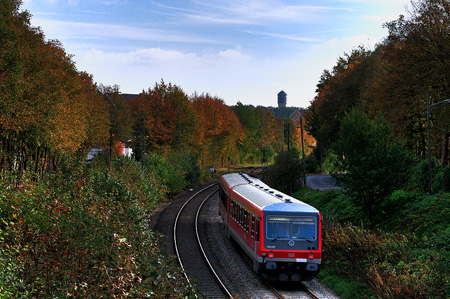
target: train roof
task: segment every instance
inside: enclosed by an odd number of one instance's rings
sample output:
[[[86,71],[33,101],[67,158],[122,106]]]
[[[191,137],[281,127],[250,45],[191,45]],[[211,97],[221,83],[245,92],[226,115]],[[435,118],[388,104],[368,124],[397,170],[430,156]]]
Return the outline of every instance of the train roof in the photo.
[[[270,187],[259,179],[240,173],[226,174],[222,178],[229,186],[232,191],[247,199],[260,208],[266,211],[290,211],[313,212],[318,213],[318,210],[311,206],[301,201],[287,195],[277,190]]]

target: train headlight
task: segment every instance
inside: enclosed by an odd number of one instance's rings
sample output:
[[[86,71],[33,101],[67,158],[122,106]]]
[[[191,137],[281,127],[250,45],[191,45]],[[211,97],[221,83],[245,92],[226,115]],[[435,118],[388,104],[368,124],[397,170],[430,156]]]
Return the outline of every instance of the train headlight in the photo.
[[[274,254],[273,253],[269,253],[268,256],[268,258],[274,258]]]
[[[314,259],[314,255],[312,254],[311,253],[308,257],[309,261],[310,260]]]

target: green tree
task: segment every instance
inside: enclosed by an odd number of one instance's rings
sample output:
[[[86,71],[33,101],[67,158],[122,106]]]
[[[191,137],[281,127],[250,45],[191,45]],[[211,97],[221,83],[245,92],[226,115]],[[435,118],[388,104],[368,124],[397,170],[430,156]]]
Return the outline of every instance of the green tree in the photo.
[[[282,133],[281,120],[277,119],[270,110],[260,106],[256,107],[249,105],[243,105],[240,101],[233,108],[234,111],[245,130],[245,138],[242,139],[239,145],[239,150],[242,163],[250,163],[269,162],[273,161],[274,154],[281,151]],[[291,134],[294,135],[294,130],[291,130]]]
[[[366,89],[366,83],[372,72],[373,65],[372,52],[361,47],[354,50],[349,54],[345,53],[344,57],[340,57],[331,71],[325,70],[321,76],[317,86],[316,95],[310,106],[306,115],[307,130],[314,138],[317,142],[317,148],[320,150],[313,153],[321,155],[316,159],[322,164],[323,160],[323,154],[339,136],[340,125],[339,121],[345,113],[349,111],[352,107],[360,107],[364,100],[364,93]]]
[[[405,183],[410,175],[410,168],[413,164],[412,156],[403,143],[394,137],[388,124],[382,117],[372,120],[364,113],[353,109],[341,119],[340,137],[337,143],[337,147],[340,154],[340,174],[335,174],[339,182],[352,198],[357,206],[361,207],[371,224],[376,224],[377,219],[380,215],[380,208],[386,198]]]
[[[303,178],[304,174],[304,170],[302,162],[300,158],[300,154],[299,150],[295,148],[292,148],[289,150],[281,153],[275,157],[275,163],[272,165],[264,169],[263,174],[263,180],[270,186],[282,192],[287,194],[291,194],[303,187],[302,186]]]

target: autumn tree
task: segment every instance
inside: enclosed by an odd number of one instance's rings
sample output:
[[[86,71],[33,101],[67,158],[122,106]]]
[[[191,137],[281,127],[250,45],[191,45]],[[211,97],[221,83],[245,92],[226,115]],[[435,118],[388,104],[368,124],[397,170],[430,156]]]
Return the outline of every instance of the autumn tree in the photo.
[[[275,153],[280,152],[283,147],[282,144],[283,128],[281,120],[276,118],[271,111],[262,107],[255,107],[251,105],[243,105],[240,101],[233,108],[234,111],[242,125],[245,131],[245,138],[239,143],[239,149],[242,163],[254,163],[269,162],[273,161]],[[294,134],[294,129],[292,129],[291,134]]]
[[[243,140],[244,134],[241,124],[232,109],[226,105],[222,99],[205,94],[198,94],[194,93],[190,98],[196,114],[197,124],[195,132],[195,147],[198,151],[199,156],[202,164],[226,166],[229,158],[231,163],[240,163],[238,147],[239,143]]]
[[[193,134],[196,124],[195,113],[188,97],[178,85],[167,84],[162,79],[160,83],[156,83],[153,89],[146,90],[131,102],[131,114],[134,119],[134,136],[132,145],[134,152],[140,153],[144,147],[146,152],[153,151],[157,151],[165,153],[178,150],[178,148],[189,149],[192,143]],[[140,136],[144,136],[145,144],[143,144]]]
[[[322,160],[323,153],[333,143],[338,139],[340,127],[339,119],[353,107],[360,107],[365,100],[364,95],[368,79],[372,75],[373,62],[371,58],[371,52],[361,47],[357,49],[353,50],[350,54],[346,54],[338,59],[337,63],[331,71],[325,70],[321,76],[317,86],[316,95],[309,108],[305,116],[306,118],[307,131],[312,135],[317,142],[317,149],[319,149],[319,155],[318,160]]]
[[[373,82],[371,84],[367,95],[373,100],[370,107],[376,113],[383,112],[397,134],[404,137],[407,142],[408,147],[420,156],[426,155],[428,146],[426,140],[427,127],[426,120],[426,100],[430,99],[430,105],[448,98],[449,81],[448,70],[450,63],[449,29],[450,19],[448,12],[450,8],[450,2],[442,0],[436,1],[425,0],[413,2],[409,17],[400,16],[397,20],[384,24],[389,31],[389,35],[378,48],[378,60]],[[433,117],[431,124],[444,130],[431,130],[432,141],[430,145],[433,155],[448,158],[448,132],[450,128],[448,107],[440,107],[432,108]],[[442,147],[444,154],[439,154]]]
[[[89,98],[84,92],[92,87],[92,81],[86,81],[84,74],[80,74],[77,70],[71,56],[67,54],[59,41],[53,40],[47,41],[41,30],[30,26],[30,16],[28,12],[19,11],[21,1],[7,0],[0,3],[1,20],[0,25],[0,96],[1,168],[5,169],[22,171],[33,167],[36,171],[55,166],[60,157],[72,155],[81,149],[88,138],[90,129],[89,125],[94,121]]]
[[[236,106],[233,107],[233,109],[243,127],[245,131],[245,138],[240,142],[239,147],[240,157],[242,163],[250,162],[252,163],[261,161],[261,152],[260,147],[262,135],[262,120],[258,116],[255,107],[248,105],[244,105],[239,101]]]
[[[104,101],[102,93],[100,94],[96,85],[93,81],[92,76],[84,72],[80,72],[80,77],[84,90],[84,94],[88,103],[89,112],[87,121],[88,125],[87,139],[85,141],[85,149],[96,148],[106,148],[109,137],[108,131],[109,132],[111,124],[111,120],[109,116],[108,103]]]

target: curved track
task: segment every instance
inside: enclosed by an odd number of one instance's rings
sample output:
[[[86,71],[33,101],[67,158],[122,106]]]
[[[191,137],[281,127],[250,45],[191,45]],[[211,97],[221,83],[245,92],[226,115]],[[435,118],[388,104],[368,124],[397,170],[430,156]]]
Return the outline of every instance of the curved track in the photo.
[[[151,225],[156,231],[162,233],[164,236],[159,245],[166,249],[168,253],[174,255],[177,251],[185,274],[198,291],[198,298],[229,298],[231,293],[241,298],[316,298],[307,294],[303,286],[289,287],[276,286],[281,296],[275,294],[273,290],[265,284],[245,261],[244,256],[234,242],[230,242],[223,229],[223,224],[218,212],[218,198],[217,193],[208,200],[204,199],[216,191],[215,185],[210,185],[205,188],[187,191],[174,198],[165,207],[161,207],[158,212],[153,215]],[[201,240],[203,249],[215,270],[221,277],[228,289],[233,291],[227,293],[223,291],[211,274],[207,263],[202,256],[200,247],[197,243],[197,238]],[[312,290],[322,298],[338,298],[335,296],[330,296],[313,283]],[[201,213],[198,211],[203,202],[204,206]],[[173,226],[178,215],[176,228]],[[195,228],[195,220],[197,224],[197,232]],[[174,241],[177,245],[175,250]]]
[[[213,184],[197,192],[188,199],[179,210],[175,220],[173,234],[173,240],[176,254],[179,262],[187,279],[190,284],[192,279],[196,281],[203,295],[209,298],[225,298],[223,297],[234,298],[222,282],[217,274],[212,267],[208,259],[198,231],[198,222],[201,209],[203,205],[213,194],[217,192],[217,189],[210,191],[218,184]]]

